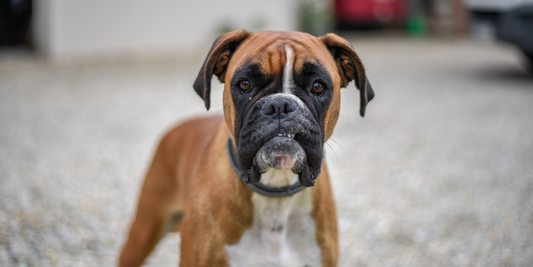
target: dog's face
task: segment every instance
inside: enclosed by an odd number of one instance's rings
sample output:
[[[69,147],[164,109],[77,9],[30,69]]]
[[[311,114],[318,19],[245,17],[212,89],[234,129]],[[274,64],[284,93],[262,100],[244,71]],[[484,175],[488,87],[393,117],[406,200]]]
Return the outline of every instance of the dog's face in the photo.
[[[224,96],[224,112],[226,123],[231,133],[242,169],[248,172],[248,182],[254,183],[259,181],[262,174],[270,168],[281,170],[290,169],[299,176],[300,183],[305,186],[312,186],[321,169],[324,142],[331,136],[338,117],[340,105],[340,88],[346,86],[349,81],[355,80],[360,91],[361,101],[360,114],[364,116],[365,106],[374,94],[366,77],[363,66],[356,53],[347,41],[333,34],[317,38],[305,33],[295,32],[264,32],[253,34],[242,30],[222,35],[215,41],[193,87],[209,107],[210,81],[213,74],[217,75],[220,81],[225,83]]]

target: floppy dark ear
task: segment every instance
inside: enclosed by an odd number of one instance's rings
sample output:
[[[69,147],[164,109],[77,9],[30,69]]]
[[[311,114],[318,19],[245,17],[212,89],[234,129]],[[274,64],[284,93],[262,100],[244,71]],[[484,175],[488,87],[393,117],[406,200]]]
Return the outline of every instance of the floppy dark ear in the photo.
[[[198,95],[204,100],[206,108],[209,110],[210,106],[210,97],[211,79],[213,74],[217,76],[222,83],[224,82],[226,71],[230,58],[241,42],[251,35],[253,34],[243,30],[239,30],[223,34],[218,37],[213,44],[201,68],[193,86]]]
[[[366,75],[364,67],[360,59],[350,43],[346,40],[333,33],[329,33],[324,36],[317,38],[323,43],[324,43],[333,56],[337,66],[341,80],[341,87],[346,87],[350,81],[355,80],[355,85],[360,91],[360,114],[363,118],[365,113],[365,108],[368,102],[374,97],[374,93]]]

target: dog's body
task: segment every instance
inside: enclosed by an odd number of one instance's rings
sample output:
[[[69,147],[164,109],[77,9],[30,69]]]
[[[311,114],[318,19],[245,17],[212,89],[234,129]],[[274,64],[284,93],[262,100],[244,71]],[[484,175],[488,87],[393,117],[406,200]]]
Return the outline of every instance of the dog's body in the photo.
[[[224,118],[212,118],[192,120],[177,127],[165,136],[158,148],[142,189],[136,217],[120,259],[120,266],[139,266],[164,234],[170,231],[181,231],[181,266],[335,266],[338,254],[336,211],[326,167],[323,161],[323,144],[332,133],[338,116],[340,101],[340,88],[355,78],[361,93],[361,116],[373,93],[359,59],[347,41],[333,34],[318,38],[302,33],[268,32],[252,34],[241,30],[222,35],[215,42],[193,86],[209,107],[210,79],[214,73],[224,84]],[[248,184],[258,183],[271,188],[283,188],[299,183],[307,188],[292,195],[280,197],[265,196],[245,184],[242,179]],[[239,167],[245,172],[241,180],[237,174],[227,153],[228,149],[234,149]]]

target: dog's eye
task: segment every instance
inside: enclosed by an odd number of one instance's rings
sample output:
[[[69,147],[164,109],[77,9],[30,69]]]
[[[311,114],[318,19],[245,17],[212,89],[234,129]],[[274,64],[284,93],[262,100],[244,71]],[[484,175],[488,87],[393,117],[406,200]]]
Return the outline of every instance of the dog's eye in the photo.
[[[323,92],[324,88],[322,84],[318,82],[314,82],[312,86],[312,89],[315,94],[321,94]]]
[[[239,85],[242,91],[243,89],[244,91],[249,89],[250,87],[250,82],[246,80],[245,80],[241,82],[240,83]]]

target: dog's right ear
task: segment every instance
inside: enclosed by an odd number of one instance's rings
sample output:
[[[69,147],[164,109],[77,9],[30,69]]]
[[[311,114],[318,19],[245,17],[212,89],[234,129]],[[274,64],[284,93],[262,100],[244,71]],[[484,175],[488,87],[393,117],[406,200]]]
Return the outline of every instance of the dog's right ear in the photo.
[[[216,75],[222,84],[225,80],[225,76],[228,64],[231,57],[234,52],[245,39],[253,34],[242,29],[224,34],[218,37],[213,44],[201,68],[193,86],[198,95],[204,100],[206,108],[209,110],[210,106],[210,92],[212,75]]]

